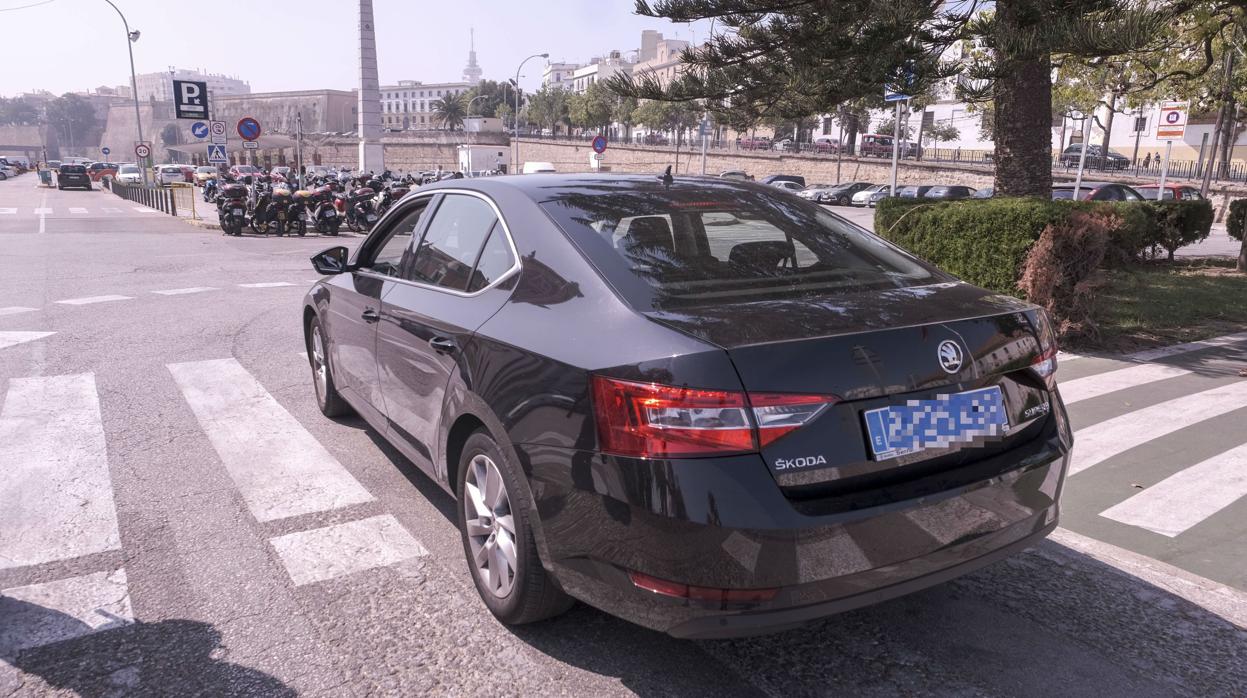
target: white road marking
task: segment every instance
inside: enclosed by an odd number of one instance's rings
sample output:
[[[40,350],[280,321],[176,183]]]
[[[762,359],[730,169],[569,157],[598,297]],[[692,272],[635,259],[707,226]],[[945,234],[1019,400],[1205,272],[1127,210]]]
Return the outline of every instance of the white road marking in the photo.
[[[275,537],[270,541],[294,584],[299,586],[394,563],[428,554],[426,549],[390,514]]]
[[[72,214],[85,214],[88,212],[86,208],[80,207],[70,207],[68,211]]]
[[[1058,365],[1062,363],[1085,358],[1089,358],[1085,355],[1078,354],[1062,351],[1058,351],[1057,355]]]
[[[134,619],[125,569],[110,572],[104,571],[47,582],[0,590],[0,607],[5,608],[4,623],[0,625],[0,657],[13,656],[17,651],[46,645],[133,623]]]
[[[1181,344],[1142,351],[1129,355],[1131,359],[1142,361],[1149,361],[1208,348],[1219,347],[1247,341],[1247,331],[1234,334]]]
[[[44,234],[46,229],[46,215],[51,214],[51,209],[46,207],[47,194],[46,192],[42,194],[40,202],[40,207],[35,210],[36,215],[39,215],[39,223],[38,234]]]
[[[1060,383],[1060,391],[1063,401],[1067,405],[1122,390],[1170,378],[1186,375],[1191,371],[1163,364],[1142,364],[1134,366]]]
[[[92,373],[12,379],[0,415],[0,472],[5,474],[0,480],[0,570],[74,558],[120,548],[119,535],[106,454],[105,438],[94,377]]]
[[[53,213],[53,209],[42,206],[34,209],[34,214],[41,216],[51,215]]]
[[[215,287],[190,287],[186,288],[153,291],[153,293],[163,295],[182,295],[217,290],[219,290]]]
[[[132,207],[135,211],[143,213],[159,213],[161,212],[147,207],[137,206],[136,207]]]
[[[1072,475],[1137,446],[1206,420],[1247,406],[1247,381],[1240,381],[1209,390],[1181,397],[1127,413],[1075,432],[1075,445],[1069,471]]]
[[[108,213],[119,214],[123,212],[121,208],[111,207],[105,207],[101,209],[104,213]]]
[[[6,207],[0,207],[0,215],[13,215],[17,213],[18,208]]]
[[[0,349],[3,349],[20,344],[44,338],[56,333],[48,331],[0,331]]]
[[[255,518],[262,522],[333,509],[374,500],[372,495],[287,411],[234,358],[167,365],[174,379]]]
[[[19,306],[13,306],[9,307],[4,307],[0,308],[0,316],[14,315],[19,313],[35,311],[36,308],[23,307]]]
[[[248,288],[270,288],[277,287],[294,286],[295,284],[288,282],[262,282],[260,283],[237,284],[239,287]]]
[[[1178,472],[1103,512],[1099,515],[1129,525],[1140,527],[1168,537],[1175,537],[1247,495],[1247,443]]]
[[[85,297],[55,301],[59,304],[72,305],[85,305],[106,302],[129,300],[133,299],[132,297],[117,295],[103,295],[99,296]]]

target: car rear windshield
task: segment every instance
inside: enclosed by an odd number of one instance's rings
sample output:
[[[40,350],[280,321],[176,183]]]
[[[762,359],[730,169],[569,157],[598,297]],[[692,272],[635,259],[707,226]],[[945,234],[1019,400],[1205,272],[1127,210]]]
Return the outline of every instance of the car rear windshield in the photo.
[[[625,299],[641,311],[717,302],[826,297],[875,290],[922,285],[950,278],[858,227],[809,203],[766,193],[736,188],[713,191],[660,191],[569,194],[541,205]]]
[[[60,169],[62,174],[85,174],[86,170],[85,166],[81,165],[62,165]]]

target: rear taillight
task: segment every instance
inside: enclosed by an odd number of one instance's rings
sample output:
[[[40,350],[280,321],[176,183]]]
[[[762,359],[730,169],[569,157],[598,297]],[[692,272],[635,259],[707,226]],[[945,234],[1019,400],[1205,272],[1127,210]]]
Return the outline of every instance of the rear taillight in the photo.
[[[755,604],[773,600],[778,594],[779,588],[735,589],[728,589],[693,586],[661,579],[633,571],[629,571],[630,580],[638,588],[657,594],[674,598],[685,599],[716,605]]]
[[[1052,326],[1050,318],[1045,310],[1039,309],[1032,316],[1036,326],[1036,331],[1040,347],[1040,353],[1032,362],[1030,368],[1033,373],[1043,381],[1049,390],[1055,389],[1056,384],[1055,375],[1057,368],[1057,358],[1058,346],[1055,332]]]
[[[706,456],[754,452],[807,423],[837,400],[834,396],[757,393],[696,389],[637,382],[592,376],[592,391],[601,450],[613,454],[648,458]]]

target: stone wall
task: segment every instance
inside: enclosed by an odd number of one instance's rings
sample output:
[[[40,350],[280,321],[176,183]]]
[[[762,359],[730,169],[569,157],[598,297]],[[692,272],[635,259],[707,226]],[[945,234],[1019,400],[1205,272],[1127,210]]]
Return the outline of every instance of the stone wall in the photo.
[[[712,175],[731,170],[743,170],[759,179],[772,174],[801,175],[809,183],[835,183],[839,181],[865,181],[885,184],[890,179],[890,160],[879,158],[845,158],[840,162],[838,178],[836,157],[788,154],[772,151],[711,151],[707,155],[706,174]],[[610,145],[601,161],[614,172],[659,174],[668,165],[673,165],[673,172],[699,174],[701,170],[700,150],[692,151],[682,147],[677,157],[675,147],[661,146]],[[898,184],[924,184],[965,185],[977,188],[992,186],[993,177],[991,165],[968,165],[903,161],[898,167]],[[519,139],[521,162],[551,162],[559,172],[590,172],[589,155],[593,151],[589,142]],[[1221,220],[1230,200],[1247,197],[1247,185],[1242,183],[1224,184],[1214,182],[1209,193],[1217,210],[1217,220]],[[1107,177],[1102,173],[1091,173],[1083,177],[1085,181],[1109,179],[1139,186],[1156,183],[1155,178],[1139,178],[1116,174]],[[1073,174],[1054,172],[1055,181],[1074,181]],[[1171,180],[1171,183],[1184,183],[1199,187],[1198,180]]]

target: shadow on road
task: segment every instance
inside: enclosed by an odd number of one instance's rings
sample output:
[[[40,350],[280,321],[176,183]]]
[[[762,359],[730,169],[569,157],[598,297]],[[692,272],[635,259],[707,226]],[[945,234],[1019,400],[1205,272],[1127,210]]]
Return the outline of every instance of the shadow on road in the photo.
[[[205,623],[188,620],[166,620],[154,623],[139,622],[30,649],[18,650],[14,656],[1,659],[23,672],[40,677],[52,687],[91,697],[143,695],[294,696],[296,692],[271,675],[214,657],[226,654],[219,631]],[[43,634],[51,630],[62,636],[89,632],[86,624],[58,611],[8,597],[0,597],[0,623],[17,636]]]

